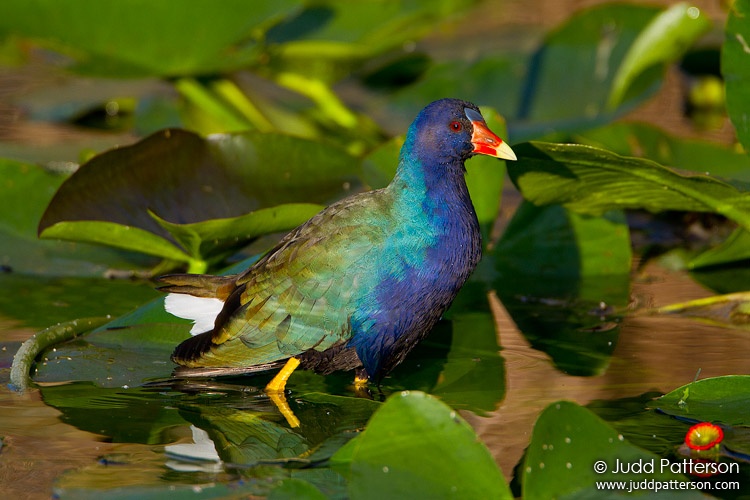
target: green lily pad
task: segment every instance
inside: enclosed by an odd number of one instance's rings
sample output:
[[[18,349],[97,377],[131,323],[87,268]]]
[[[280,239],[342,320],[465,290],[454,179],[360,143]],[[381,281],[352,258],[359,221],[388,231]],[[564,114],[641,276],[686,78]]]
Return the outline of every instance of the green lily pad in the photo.
[[[134,251],[181,262],[189,262],[192,258],[187,253],[163,237],[138,227],[103,221],[61,221],[53,224],[42,231],[40,235],[41,238],[84,242],[109,246]]]
[[[317,488],[309,482],[298,479],[287,479],[282,481],[280,485],[271,490],[268,496],[268,500],[293,500],[302,498],[310,500],[327,500],[329,497],[325,495]]]
[[[619,498],[626,493],[622,488],[609,490],[598,488],[597,481],[625,481],[625,490],[629,481],[652,480],[662,482],[676,481],[681,483],[689,481],[685,476],[671,472],[668,466],[662,467],[663,459],[628,442],[615,430],[588,410],[572,402],[561,401],[548,406],[538,417],[524,461],[522,482],[524,499],[532,500],[564,497],[573,498]],[[616,473],[618,465],[647,467],[641,472],[635,470],[628,473]],[[703,498],[700,492],[680,492],[680,498]],[[645,488],[637,493],[653,495],[657,493],[652,489]],[[661,492],[669,496],[671,491]]]
[[[750,194],[718,179],[704,175],[682,175],[649,160],[620,156],[607,151],[587,146],[533,142],[520,145],[515,148],[519,160],[508,165],[509,175],[526,199],[538,205],[558,203],[574,211],[590,214],[600,214],[607,210],[619,208],[640,208],[655,212],[669,210],[712,212],[726,216],[746,228],[750,229]]]
[[[422,392],[404,392],[390,397],[371,419],[367,428],[332,457],[331,463],[335,470],[339,470],[349,479],[349,495],[355,499],[411,496],[421,498],[439,498],[453,496],[464,498],[513,498],[501,472],[487,449],[479,442],[470,426],[448,406]]]
[[[215,135],[205,139],[184,130],[167,130],[153,135],[131,146],[112,150],[95,157],[85,164],[61,185],[41,218],[38,229],[43,237],[102,243],[178,261],[206,260],[263,233],[288,230],[305,221],[321,207],[311,205],[330,202],[351,191],[356,184],[360,166],[357,160],[334,146],[278,134],[247,133]],[[184,248],[179,248],[172,241],[180,242]]]
[[[245,133],[212,135],[206,140],[188,131],[173,129],[154,134],[133,145],[108,151],[83,164],[58,190],[39,223],[40,232],[60,221],[99,220],[133,226],[166,236],[167,232],[149,215],[148,210],[173,223],[183,224],[243,215],[258,209],[286,203],[324,203],[332,201],[353,188],[360,168],[359,162],[339,148],[322,143],[279,134]]]
[[[691,383],[676,389],[654,401],[650,406],[670,415],[702,421],[708,421],[735,426],[750,426],[750,416],[747,410],[747,396],[750,392],[750,375],[728,375],[695,381]]]
[[[91,316],[106,316],[117,317],[141,305],[159,294],[150,283],[137,281],[102,278],[49,277],[11,272],[0,274],[0,288],[4,293],[0,295],[0,316],[14,320],[18,325],[38,329],[73,319]]]

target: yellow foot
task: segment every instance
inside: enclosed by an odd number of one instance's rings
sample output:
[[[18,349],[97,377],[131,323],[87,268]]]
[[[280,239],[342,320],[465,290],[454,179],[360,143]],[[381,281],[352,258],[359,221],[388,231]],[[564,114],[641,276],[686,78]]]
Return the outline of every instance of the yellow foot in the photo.
[[[291,357],[287,362],[283,368],[279,372],[266,386],[265,391],[270,399],[275,405],[287,421],[291,428],[295,428],[300,426],[300,422],[294,414],[287,402],[284,392],[286,383],[293,372],[299,366],[300,362],[297,358]]]
[[[353,390],[356,396],[361,398],[372,399],[372,395],[371,394],[368,386],[369,378],[366,374],[362,375],[358,373],[354,379],[353,386]]]

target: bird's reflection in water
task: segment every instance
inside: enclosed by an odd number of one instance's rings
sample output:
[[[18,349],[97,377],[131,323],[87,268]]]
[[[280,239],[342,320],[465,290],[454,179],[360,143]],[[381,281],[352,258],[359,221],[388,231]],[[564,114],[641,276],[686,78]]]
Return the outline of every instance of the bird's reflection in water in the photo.
[[[172,443],[164,448],[169,458],[167,465],[174,470],[214,472],[222,467],[240,468],[273,463],[311,465],[324,460],[362,430],[379,403],[369,399],[355,396],[338,396],[314,392],[288,399],[288,409],[300,425],[293,425],[274,400],[268,397],[260,387],[211,381],[175,381],[170,384],[170,389],[199,396],[191,402],[185,401],[179,405],[180,416],[190,423],[193,443]],[[150,386],[160,387],[162,383]]]

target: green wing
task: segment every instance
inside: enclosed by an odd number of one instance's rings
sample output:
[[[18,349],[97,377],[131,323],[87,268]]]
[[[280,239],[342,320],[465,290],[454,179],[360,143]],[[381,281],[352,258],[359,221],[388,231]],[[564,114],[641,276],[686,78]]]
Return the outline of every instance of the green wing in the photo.
[[[214,330],[201,335],[212,335],[210,346],[199,358],[183,361],[186,366],[194,367],[223,366],[248,366],[282,360],[312,349],[323,351],[350,338],[351,334],[349,320],[354,309],[373,288],[377,273],[378,249],[387,238],[389,222],[386,196],[369,192],[331,206],[288,235],[261,260],[237,278],[235,291],[227,300]]]

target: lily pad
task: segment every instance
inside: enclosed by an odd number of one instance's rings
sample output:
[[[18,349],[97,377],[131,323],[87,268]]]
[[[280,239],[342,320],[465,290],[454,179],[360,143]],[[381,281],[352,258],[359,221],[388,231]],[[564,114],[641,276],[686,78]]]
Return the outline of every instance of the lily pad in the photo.
[[[322,203],[329,202],[354,188],[360,168],[359,162],[341,149],[322,143],[279,134],[245,133],[212,135],[207,140],[185,130],[171,129],[154,134],[131,146],[111,150],[97,156],[82,166],[59,188],[39,223],[40,232],[61,221],[100,220],[132,226],[167,236],[167,232],[148,214],[148,210],[173,223],[183,224],[242,215],[258,209],[285,203],[303,202]]]
[[[700,421],[708,421],[735,426],[750,426],[750,416],[747,410],[747,396],[750,392],[750,375],[728,375],[695,381],[691,383],[676,389],[656,400],[650,406],[675,417],[683,417]]]
[[[448,406],[422,392],[404,392],[390,397],[371,419],[366,430],[336,453],[331,460],[334,469],[342,472],[349,479],[349,495],[355,499],[414,496],[420,498],[439,498],[451,496],[466,498],[513,498],[501,472],[487,449],[479,442],[470,426]]]
[[[153,135],[134,145],[105,152],[83,165],[61,185],[41,218],[38,229],[43,237],[103,243],[179,261],[205,260],[227,249],[228,244],[240,244],[263,233],[288,230],[305,221],[319,209],[309,203],[328,203],[351,191],[357,185],[360,162],[335,146],[279,134],[248,133],[215,135],[205,139],[184,130],[167,130]]]
[[[628,442],[615,430],[588,410],[572,402],[560,401],[549,406],[542,412],[535,424],[533,434],[525,456],[522,482],[524,498],[531,500],[563,497],[586,498],[620,498],[624,492],[616,489],[609,491],[598,488],[596,483],[604,481],[631,481],[638,482],[643,480],[689,482],[686,477],[661,467],[661,458]],[[646,466],[647,470],[624,473],[616,472],[617,465]],[[704,498],[699,492],[681,492],[680,498]],[[644,488],[641,493],[653,495],[658,493]],[[672,492],[662,491],[668,496]]]
[[[290,230],[309,219],[325,207],[321,205],[297,203],[290,203],[273,207],[260,209],[245,215],[231,218],[210,220],[186,224],[175,224],[160,218],[155,214],[151,214],[189,254],[193,259],[199,259],[223,249],[235,247],[241,242],[248,241],[262,235],[281,231]]]

